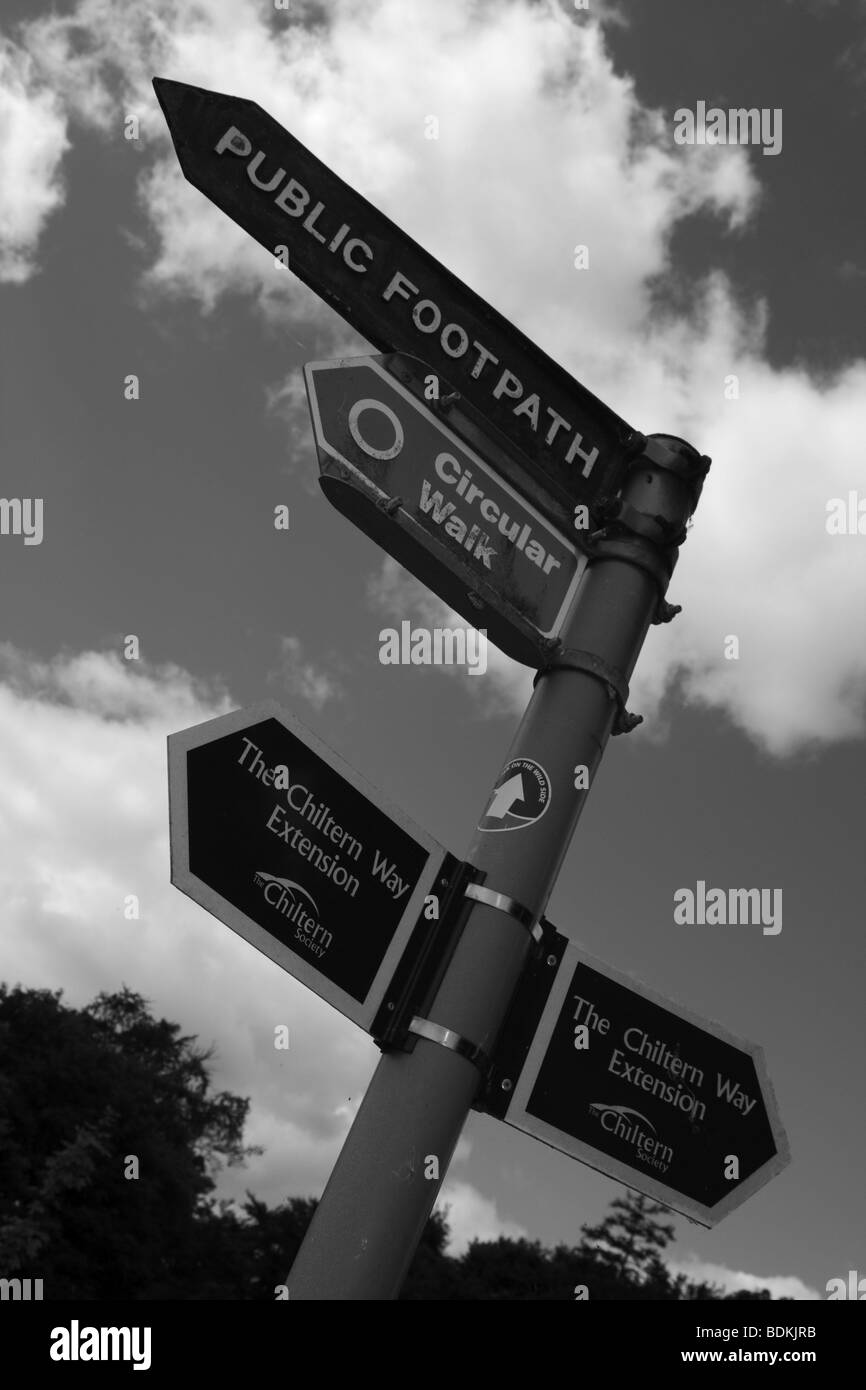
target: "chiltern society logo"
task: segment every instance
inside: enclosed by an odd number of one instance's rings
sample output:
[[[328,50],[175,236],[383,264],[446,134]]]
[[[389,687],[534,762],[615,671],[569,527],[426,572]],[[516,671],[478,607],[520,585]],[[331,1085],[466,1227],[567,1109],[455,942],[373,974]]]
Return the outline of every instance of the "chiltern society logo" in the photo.
[[[637,1157],[640,1162],[664,1172],[669,1168],[673,1155],[673,1149],[655,1137],[657,1132],[655,1126],[641,1113],[627,1106],[595,1102],[588,1105],[589,1111],[599,1122],[602,1128],[608,1133],[637,1150]]]
[[[504,831],[528,827],[541,818],[550,803],[551,783],[546,771],[534,759],[516,758],[508,762],[497,780],[488,806],[478,826],[480,831]]]
[[[308,891],[297,882],[262,871],[255,871],[254,884],[262,889],[265,901],[289,922],[296,925],[295,939],[318,956],[323,955],[333,939],[332,934],[319,924],[320,912],[316,902]]]

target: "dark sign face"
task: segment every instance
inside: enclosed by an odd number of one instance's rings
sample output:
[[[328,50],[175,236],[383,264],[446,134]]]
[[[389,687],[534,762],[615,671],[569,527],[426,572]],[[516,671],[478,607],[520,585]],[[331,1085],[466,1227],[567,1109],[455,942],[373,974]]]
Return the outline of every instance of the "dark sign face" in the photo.
[[[289,268],[377,348],[417,355],[453,385],[498,427],[510,435],[569,516],[575,503],[587,503],[616,490],[631,427],[305,148],[256,103],[162,79],[153,80],[185,177],[275,256],[287,253]]]
[[[330,500],[441,596],[515,659],[538,665],[543,654],[537,640],[556,636],[573,598],[586,562],[573,543],[427,408],[372,357],[307,365],[305,375],[322,467],[322,485]],[[396,498],[400,505],[383,506]]]
[[[707,1225],[712,1225],[775,1174],[787,1160],[787,1144],[774,1110],[759,1049],[733,1039],[593,962],[568,947],[505,1119]]]
[[[335,756],[277,707],[255,707],[171,736],[172,881],[319,993],[364,1024],[379,1002],[384,967],[393,963],[415,921],[439,862],[430,839],[384,812],[348,769],[338,768]]]

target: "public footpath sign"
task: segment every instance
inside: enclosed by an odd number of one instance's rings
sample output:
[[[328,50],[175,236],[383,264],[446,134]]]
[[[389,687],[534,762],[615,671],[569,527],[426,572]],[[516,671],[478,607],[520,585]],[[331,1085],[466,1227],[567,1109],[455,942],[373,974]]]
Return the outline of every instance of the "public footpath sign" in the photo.
[[[527,495],[516,490],[450,429],[444,417],[433,412],[386,369],[387,358],[364,357],[306,364],[305,378],[320,464],[320,483],[328,499],[360,528],[514,659],[537,667],[544,662],[546,645],[558,635],[587,563],[569,536],[546,520]]]
[[[254,102],[155,77],[153,83],[185,177],[270,252],[319,295],[377,349],[417,355],[503,431],[509,434],[525,455],[538,484],[545,487],[568,517],[576,506],[615,493],[622,475],[625,451],[635,436],[631,427],[361,195],[357,193]]]
[[[371,788],[333,752],[277,704],[265,701],[168,736],[172,883],[364,1029],[370,1029],[428,896],[439,885],[446,851]]]
[[[775,1176],[789,1161],[788,1146],[760,1049],[659,996],[654,991],[598,961],[552,932],[542,956],[518,993],[488,1088],[488,1109],[516,1127],[710,1228]]]

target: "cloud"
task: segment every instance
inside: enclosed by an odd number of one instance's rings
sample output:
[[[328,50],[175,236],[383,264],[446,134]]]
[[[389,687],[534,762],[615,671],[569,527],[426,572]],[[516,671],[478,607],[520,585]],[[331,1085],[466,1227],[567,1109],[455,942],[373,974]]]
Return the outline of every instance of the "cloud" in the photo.
[[[751,1292],[769,1288],[774,1299],[793,1299],[799,1301],[821,1300],[822,1295],[798,1277],[781,1275],[759,1276],[733,1270],[724,1266],[704,1261],[691,1254],[682,1259],[666,1263],[673,1274],[684,1274],[690,1280],[697,1282],[708,1282],[723,1288],[725,1292],[734,1293],[742,1290]]]
[[[206,685],[175,666],[153,667],[100,651],[60,656],[51,662],[35,661],[7,644],[0,647],[0,821],[4,851],[0,859],[0,979],[34,988],[64,988],[67,1003],[80,1007],[100,990],[117,990],[125,981],[152,1001],[154,1010],[215,1047],[214,1085],[253,1098],[246,1139],[267,1146],[264,1155],[225,1175],[221,1192],[240,1199],[248,1187],[268,1202],[320,1192],[380,1053],[368,1037],[170,884],[166,750],[166,735],[226,712],[236,704],[218,684]],[[289,1050],[274,1047],[276,1026],[289,1026]],[[139,918],[124,916],[128,896],[138,898]]]
[[[310,422],[305,389],[302,374],[297,372],[278,385],[265,387],[266,406],[284,425],[288,456],[288,469],[306,493],[311,496],[320,496],[318,478],[310,467]],[[302,461],[301,466],[295,467],[295,459]]]
[[[620,413],[643,430],[682,434],[715,459],[669,595],[684,611],[671,625],[651,630],[634,676],[631,706],[647,718],[635,737],[658,737],[667,727],[672,696],[719,712],[772,755],[783,756],[861,737],[866,727],[866,653],[844,621],[826,621],[844,594],[847,613],[862,610],[866,584],[859,537],[826,534],[827,502],[857,487],[866,398],[866,363],[858,359],[828,378],[798,366],[771,368],[766,361],[767,305],[742,302],[732,281],[717,272],[683,284],[671,260],[671,239],[680,222],[698,211],[713,214],[718,237],[736,235],[760,214],[762,164],[739,146],[674,146],[672,112],[642,106],[630,77],[616,71],[596,17],[529,0],[443,0],[417,8],[409,25],[403,0],[348,0],[275,12],[253,0],[157,0],[147,8],[81,0],[69,14],[38,19],[20,29],[37,90],[57,93],[47,110],[119,140],[122,109],[140,113],[145,153],[154,152],[139,182],[156,253],[145,274],[151,294],[187,297],[210,313],[228,289],[251,293],[269,320],[285,320],[302,339],[342,345],[348,332],[337,317],[182,178],[149,83],[154,72],[217,90],[250,95]],[[525,701],[526,677],[503,659],[468,687],[475,697],[519,709]],[[419,604],[417,587],[388,579],[392,601],[406,612]],[[271,399],[293,419],[298,390],[277,385]],[[576,244],[589,247],[589,270],[574,269]],[[429,115],[439,121],[438,139],[424,138]],[[739,658],[724,655],[730,636],[739,640]],[[30,222],[35,237],[47,212]]]
[[[39,661],[10,643],[0,643],[0,692],[23,701],[33,700],[35,714],[48,709],[81,710],[96,718],[108,720],[132,720],[148,726],[176,720],[190,722],[224,713],[231,707],[228,696],[218,683],[200,681],[172,663],[156,667],[124,661],[116,653],[88,652],[61,655],[50,661]]]
[[[317,709],[321,709],[327,701],[344,695],[343,688],[335,677],[326,673],[309,660],[304,658],[302,644],[297,637],[282,637],[281,644],[283,662],[280,678],[285,692],[302,697]]]
[[[64,191],[60,175],[60,163],[69,144],[66,133],[67,123],[58,99],[36,76],[33,60],[26,51],[0,36],[0,187],[3,191],[0,207],[0,282],[21,284],[36,272],[34,254],[41,234],[50,216],[64,201]]]
[[[466,1181],[445,1181],[436,1204],[437,1211],[447,1207],[446,1215],[451,1234],[447,1249],[450,1255],[459,1256],[463,1254],[472,1240],[491,1241],[501,1237],[517,1239],[527,1237],[527,1230],[517,1223],[501,1217],[493,1201],[483,1196],[477,1189]]]
[[[699,207],[710,206],[737,225],[746,217],[758,193],[747,159],[738,148],[674,152],[662,114],[640,109],[630,80],[615,73],[596,20],[578,21],[553,3],[489,0],[467,7],[457,0],[420,7],[408,25],[402,0],[338,0],[314,28],[272,14],[255,0],[222,0],[203,8],[192,0],[158,0],[145,11],[104,0],[81,0],[68,15],[42,17],[22,27],[23,41],[75,120],[119,139],[118,107],[139,113],[145,138],[162,152],[142,182],[143,199],[160,241],[150,280],[173,292],[193,294],[209,309],[224,289],[255,288],[265,301],[282,298],[296,312],[322,313],[307,293],[181,177],[149,82],[154,72],[221,91],[250,94],[332,166],[480,289],[542,333],[572,332],[574,207],[579,208],[581,239],[606,248],[606,270],[582,286],[583,315],[606,324],[611,348],[620,326],[640,320],[648,292],[632,293],[662,268],[671,222]],[[529,298],[522,288],[538,278],[539,248],[550,243],[550,225],[567,234],[559,255],[547,258],[547,290]],[[538,146],[561,151],[556,177],[537,156]],[[621,208],[640,201],[642,233],[638,238]],[[425,121],[431,112],[439,119],[439,139],[425,140]],[[491,139],[508,159],[493,161]],[[442,178],[448,178],[448,207],[442,203]]]

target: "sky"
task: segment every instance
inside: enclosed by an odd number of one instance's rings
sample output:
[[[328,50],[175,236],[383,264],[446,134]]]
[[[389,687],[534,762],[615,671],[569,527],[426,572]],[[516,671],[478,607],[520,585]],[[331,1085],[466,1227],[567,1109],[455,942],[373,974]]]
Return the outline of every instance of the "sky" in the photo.
[[[547,910],[558,930],[619,970],[763,1047],[793,1157],[790,1166],[710,1232],[679,1217],[671,1261],[693,1274],[807,1299],[863,1263],[863,855],[865,537],[828,530],[828,506],[866,489],[860,432],[866,424],[864,204],[859,190],[866,8],[862,4],[671,0],[576,5],[535,0],[291,0],[284,10],[262,0],[42,3],[6,0],[0,36],[0,429],[3,497],[44,499],[41,543],[0,534],[0,979],[63,991],[73,1006],[126,984],[215,1049],[215,1084],[252,1097],[247,1139],[265,1149],[220,1189],[269,1201],[320,1193],[379,1055],[372,1040],[169,884],[166,734],[262,699],[278,700],[450,851],[464,853],[531,690],[532,672],[491,649],[487,672],[380,664],[381,629],[448,620],[447,609],[324,500],[302,381],[303,363],[370,351],[366,342],[183,179],[150,83],[154,74],[253,99],[637,429],[682,435],[714,461],[667,597],[684,608],[675,622],[651,629],[632,680],[631,706],[645,723],[610,744]],[[457,1252],[475,1235],[574,1241],[619,1192],[617,1183],[489,1117],[471,1115],[443,1190]],[[783,890],[783,929],[675,923],[674,892],[697,883]],[[699,104],[773,112],[781,145],[677,143],[676,112]],[[272,1047],[278,1023],[291,1028],[290,1052]],[[277,506],[290,507],[289,530],[273,527]],[[139,898],[139,919],[123,916],[129,894]]]

